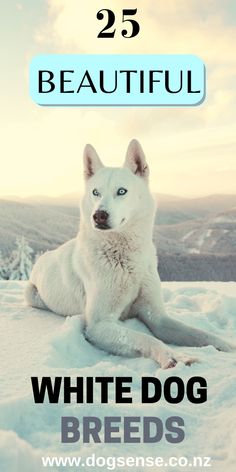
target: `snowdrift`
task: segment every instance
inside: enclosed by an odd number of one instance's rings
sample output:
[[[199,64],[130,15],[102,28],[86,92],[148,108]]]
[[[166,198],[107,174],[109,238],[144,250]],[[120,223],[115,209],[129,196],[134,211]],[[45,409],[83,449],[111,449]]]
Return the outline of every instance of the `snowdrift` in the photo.
[[[42,456],[53,455],[80,456],[84,458],[93,453],[99,456],[162,456],[166,458],[173,456],[208,456],[212,457],[212,472],[224,471],[231,472],[235,471],[235,447],[236,437],[235,422],[236,400],[236,355],[218,352],[211,346],[204,348],[174,348],[198,358],[200,362],[189,367],[179,363],[173,370],[162,371],[153,361],[146,359],[127,359],[106,354],[88,343],[84,338],[81,332],[80,316],[66,319],[47,312],[33,309],[25,306],[23,296],[24,282],[6,282],[0,281],[0,343],[1,347],[0,430],[0,472],[39,472],[46,469],[42,464]],[[185,400],[177,405],[170,405],[163,400],[153,405],[144,405],[137,403],[123,405],[112,403],[105,405],[96,404],[92,405],[62,404],[64,403],[35,405],[33,398],[30,379],[31,376],[97,376],[133,376],[133,393],[138,397],[139,380],[141,376],[156,376],[162,381],[171,375],[179,376],[186,382],[189,377],[196,375],[205,377],[208,384],[208,401],[200,405],[194,405]],[[94,444],[84,445],[79,443],[62,445],[60,438],[60,424],[61,416],[78,416],[157,416],[164,419],[170,416],[178,415],[184,418],[186,437],[181,444],[168,444],[164,440],[157,444]],[[193,326],[202,328],[221,336],[226,339],[236,342],[236,283],[188,283],[163,283],[164,297],[169,314]],[[128,322],[136,330],[145,330],[135,319]],[[128,470],[139,472],[159,469],[134,467]],[[49,470],[78,470],[78,468],[50,467]],[[82,470],[107,470],[104,468],[90,469],[85,466]],[[174,468],[164,467],[167,472]]]

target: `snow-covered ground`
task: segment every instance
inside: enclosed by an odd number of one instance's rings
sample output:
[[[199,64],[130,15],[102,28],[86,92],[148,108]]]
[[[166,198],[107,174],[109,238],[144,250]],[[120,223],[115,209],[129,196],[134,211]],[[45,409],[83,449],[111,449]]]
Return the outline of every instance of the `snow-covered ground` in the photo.
[[[235,420],[236,416],[236,362],[235,355],[215,351],[213,347],[180,349],[200,359],[200,363],[187,367],[180,363],[172,370],[163,371],[150,359],[126,359],[109,355],[97,349],[84,340],[80,327],[80,317],[64,318],[24,306],[23,294],[24,282],[6,282],[0,281],[0,344],[1,348],[0,367],[0,472],[39,472],[46,469],[42,466],[41,456],[65,454],[85,457],[93,453],[99,456],[162,456],[166,458],[173,456],[212,456],[212,472],[224,471],[231,472],[236,470],[235,448],[236,438]],[[136,401],[132,404],[86,405],[68,404],[34,405],[30,380],[30,376],[95,376],[133,376],[133,395],[136,400],[139,396],[140,376],[156,376],[162,381],[171,375],[179,376],[185,381],[194,374],[205,377],[208,383],[208,401],[200,405],[194,405],[185,400],[177,405],[171,405],[163,400],[153,405],[143,405]],[[84,445],[79,443],[62,445],[60,439],[60,416],[78,416],[157,416],[163,419],[176,415],[184,417],[186,437],[182,443],[172,445],[163,440],[158,444],[96,444]],[[236,283],[188,283],[163,283],[165,301],[170,314],[192,325],[215,333],[226,339],[236,342]],[[163,469],[135,467],[115,470],[132,470],[137,472]],[[133,320],[128,322],[134,329],[145,329]],[[82,470],[108,470],[104,467],[89,468],[85,466]],[[65,468],[49,468],[49,470],[77,470],[79,469]],[[165,471],[181,469],[165,467]],[[205,470],[201,468],[185,469],[180,470]]]

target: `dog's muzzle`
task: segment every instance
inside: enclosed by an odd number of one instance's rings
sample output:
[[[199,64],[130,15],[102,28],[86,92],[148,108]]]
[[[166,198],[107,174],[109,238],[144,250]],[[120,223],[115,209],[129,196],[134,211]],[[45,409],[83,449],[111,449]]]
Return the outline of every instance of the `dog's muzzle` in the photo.
[[[94,213],[93,218],[94,222],[97,229],[105,230],[110,229],[110,227],[108,223],[109,215],[105,210],[98,210]]]

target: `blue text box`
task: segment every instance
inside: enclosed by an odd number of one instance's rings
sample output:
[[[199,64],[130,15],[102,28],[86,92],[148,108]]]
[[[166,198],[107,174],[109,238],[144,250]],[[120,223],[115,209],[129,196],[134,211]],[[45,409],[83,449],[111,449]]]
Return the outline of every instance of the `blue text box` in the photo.
[[[196,55],[124,55],[88,55],[42,55],[34,57],[30,66],[30,93],[33,100],[40,105],[51,106],[149,106],[193,106],[201,104],[205,97],[205,67],[203,63]]]

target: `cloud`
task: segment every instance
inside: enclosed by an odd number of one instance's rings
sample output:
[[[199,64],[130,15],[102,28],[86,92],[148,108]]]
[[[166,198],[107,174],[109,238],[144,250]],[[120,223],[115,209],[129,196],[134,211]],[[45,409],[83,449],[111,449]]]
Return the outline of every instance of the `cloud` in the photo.
[[[16,3],[16,8],[18,11],[22,11],[23,7],[24,6],[20,3]]]
[[[226,12],[233,8],[233,1],[203,0],[165,0],[145,0],[145,6],[143,0],[130,0],[128,8],[138,8],[136,17],[139,21],[141,29],[139,35],[132,39],[126,39],[121,36],[120,31],[123,27],[121,23],[121,10],[127,7],[127,2],[123,0],[115,3],[110,0],[103,0],[102,8],[111,8],[115,11],[117,20],[115,39],[105,39],[97,38],[98,32],[104,23],[97,20],[96,15],[101,8],[101,0],[91,0],[82,4],[76,0],[48,0],[48,22],[39,28],[38,35],[42,44],[53,43],[57,52],[72,53],[172,53],[187,53],[199,55],[206,62],[207,74],[207,105],[200,108],[200,112],[194,108],[188,113],[182,112],[157,110],[149,115],[156,115],[158,119],[161,114],[164,119],[168,114],[171,118],[177,115],[188,118],[184,122],[186,126],[198,126],[200,122],[204,125],[217,121],[220,116],[231,119],[235,118],[235,108],[236,100],[235,85],[236,68],[234,46],[236,42],[236,30],[235,25],[228,22]],[[142,121],[139,115],[136,121]]]
[[[228,192],[234,192],[235,184],[234,178],[236,171],[235,157],[236,137],[236,125],[194,129],[169,125],[169,132],[162,133],[158,122],[150,129],[140,130],[140,123],[136,124],[135,113],[132,117],[134,123],[129,125],[130,111],[112,110],[101,113],[99,109],[92,110],[72,108],[52,109],[38,108],[33,121],[10,126],[3,125],[2,130],[1,148],[4,152],[0,178],[2,194],[18,194],[23,195],[38,194],[57,195],[74,191],[81,191],[83,186],[82,167],[82,155],[84,146],[88,141],[94,145],[105,164],[116,166],[122,165],[129,140],[135,136],[141,141],[151,168],[151,188],[155,191],[180,195]]]
[[[119,34],[121,27],[121,9],[127,7],[127,1],[93,0],[82,2],[75,0],[47,0],[47,17],[37,27],[34,37],[34,52],[79,53],[186,53],[198,54],[205,62],[207,70],[207,99],[201,106],[190,108],[135,108],[91,109],[38,107],[25,96],[22,100],[20,121],[4,117],[0,150],[4,158],[4,166],[0,176],[1,194],[11,193],[30,194],[41,193],[53,195],[78,190],[82,183],[81,155],[86,142],[91,142],[97,149],[106,164],[118,165],[122,162],[128,142],[133,137],[139,138],[147,154],[152,170],[151,184],[154,191],[181,194],[195,194],[229,192],[235,191],[236,111],[236,93],[235,89],[236,67],[235,59],[236,27],[230,19],[230,12],[234,5],[232,1],[206,0],[129,0],[128,8],[138,8],[137,18],[141,26],[140,34],[131,40],[125,39]],[[115,39],[97,39],[97,33],[104,25],[104,21],[97,21],[96,14],[102,7],[115,9],[117,21],[117,35]]]
[[[103,0],[102,9],[112,9],[116,15],[116,39],[105,39],[97,38],[97,34],[105,24],[105,20],[99,22],[95,16],[101,8],[101,0],[91,0],[82,4],[76,0],[48,0],[48,8],[49,20],[47,24],[40,29],[45,32],[44,38],[53,38],[58,48],[66,53],[75,52],[94,53],[98,52],[109,53],[138,53],[182,53],[201,54],[203,58],[211,63],[228,63],[232,64],[233,55],[233,46],[236,40],[236,31],[234,25],[226,23],[225,12],[233,5],[233,1],[220,2],[215,0],[190,0],[144,0],[129,0],[129,8],[137,8],[137,14],[135,18],[139,21],[141,29],[139,35],[130,40],[122,37],[120,31],[124,26],[121,21],[121,10],[127,7],[127,1],[112,2],[111,0]]]

